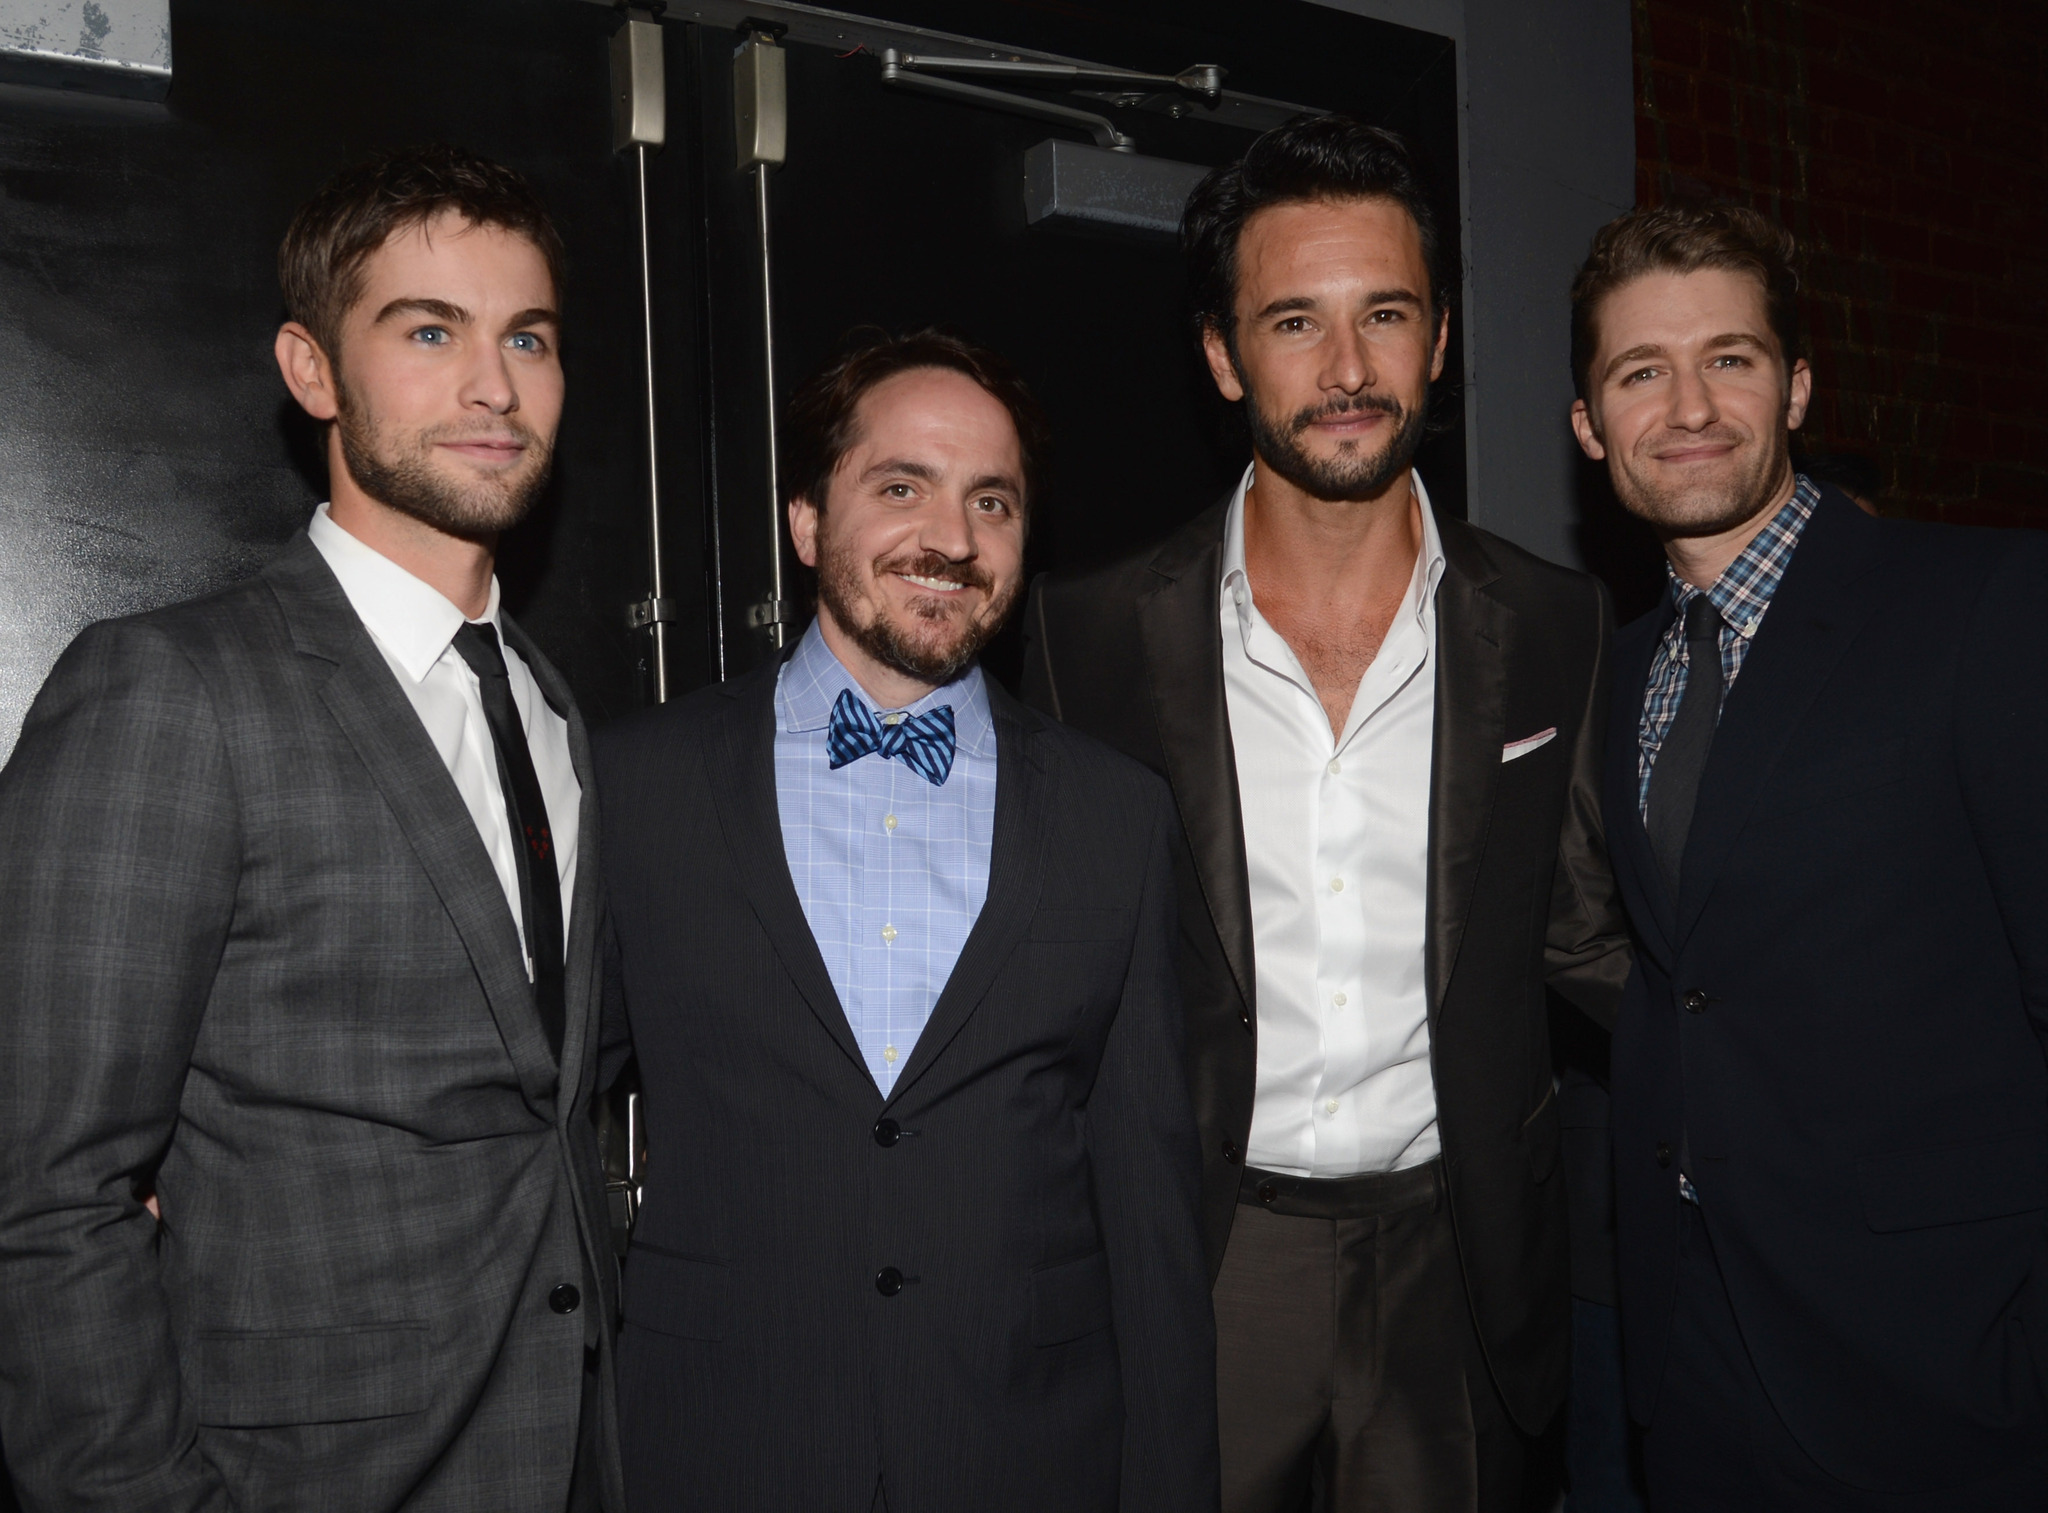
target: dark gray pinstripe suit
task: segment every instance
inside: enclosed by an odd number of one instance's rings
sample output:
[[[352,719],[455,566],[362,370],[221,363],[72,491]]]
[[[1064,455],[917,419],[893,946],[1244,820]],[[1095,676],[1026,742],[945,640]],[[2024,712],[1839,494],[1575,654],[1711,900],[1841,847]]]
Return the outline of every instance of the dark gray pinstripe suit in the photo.
[[[470,816],[412,708],[318,554],[302,534],[258,577],[205,599],[87,629],[63,655],[37,700],[0,786],[0,1435],[30,1508],[562,1511],[568,1501],[587,1342],[605,1351],[615,1291],[588,1100],[593,1062],[598,859],[587,745],[565,685],[513,625],[506,631],[551,701],[566,712],[585,797],[567,969],[568,1034],[560,1080],[532,1002],[511,913]],[[152,1172],[167,1222],[159,1232],[133,1193]],[[587,1295],[573,1315],[552,1312],[547,1294],[566,1281]],[[610,1453],[598,1457],[608,1502],[620,1502]]]

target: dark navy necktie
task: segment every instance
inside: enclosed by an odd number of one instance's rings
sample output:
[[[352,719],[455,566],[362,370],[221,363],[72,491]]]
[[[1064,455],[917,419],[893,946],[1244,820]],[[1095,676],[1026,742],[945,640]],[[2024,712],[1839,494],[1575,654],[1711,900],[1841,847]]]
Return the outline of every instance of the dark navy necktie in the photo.
[[[565,1028],[563,913],[558,866],[542,790],[509,685],[508,672],[494,625],[468,621],[456,633],[452,646],[477,676],[483,708],[497,753],[501,790],[513,838],[524,937],[532,960],[534,999],[548,1042],[559,1063]]]
[[[954,714],[951,705],[942,705],[915,716],[897,716],[887,723],[849,689],[842,691],[833,705],[828,733],[829,766],[833,771],[871,754],[900,761],[934,786],[944,785],[950,773],[956,746]]]
[[[1688,602],[1684,624],[1688,664],[1686,685],[1652,770],[1645,821],[1652,851],[1675,897],[1680,885],[1680,864],[1692,821],[1699,786],[1716,729],[1725,690],[1719,636],[1724,617],[1703,592]]]

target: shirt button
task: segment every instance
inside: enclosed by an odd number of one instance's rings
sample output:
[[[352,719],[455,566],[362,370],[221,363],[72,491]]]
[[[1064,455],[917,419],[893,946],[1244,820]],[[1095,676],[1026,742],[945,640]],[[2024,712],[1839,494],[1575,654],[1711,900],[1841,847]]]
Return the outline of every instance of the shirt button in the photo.
[[[882,1054],[886,1063],[893,1064],[898,1058],[898,1050],[893,1045],[885,1047]]]
[[[881,931],[881,937],[885,943],[891,943],[897,938],[898,932],[892,924],[885,924]]]
[[[1344,885],[1344,880],[1340,877],[1333,877],[1330,882],[1331,891],[1335,892],[1339,892],[1343,891]]]
[[[1248,596],[1246,591],[1241,585],[1233,588],[1233,602],[1241,607],[1247,602]]]
[[[883,823],[886,831],[892,832],[898,827],[898,818],[893,814],[889,814],[885,816]]]
[[[1338,1112],[1340,1107],[1339,1100],[1335,1099],[1330,1099],[1325,1104],[1325,1109],[1326,1113],[1333,1115]]]
[[[1342,769],[1342,765],[1340,760],[1334,759],[1328,763],[1327,770],[1330,775],[1335,776],[1340,774]]]
[[[1333,995],[1333,1004],[1338,1007],[1342,1007],[1346,1005],[1348,1001],[1347,995],[1343,992],[1339,991]]]

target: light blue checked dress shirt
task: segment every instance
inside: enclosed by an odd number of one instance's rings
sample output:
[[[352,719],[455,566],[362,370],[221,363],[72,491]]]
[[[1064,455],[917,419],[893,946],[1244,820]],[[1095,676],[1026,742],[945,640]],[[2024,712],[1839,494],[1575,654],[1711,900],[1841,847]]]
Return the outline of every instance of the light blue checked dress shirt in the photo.
[[[1719,637],[1724,701],[1740,672],[1749,649],[1818,500],[1819,488],[1804,475],[1796,475],[1795,492],[1705,593],[1723,617]],[[1688,604],[1702,592],[1681,578],[1667,565],[1667,573],[1676,615],[1652,659],[1639,726],[1639,810],[1646,816],[1651,773],[1685,690],[1690,668],[1684,629]]]
[[[776,784],[785,852],[797,895],[867,1067],[885,1098],[911,1054],[986,899],[992,849],[998,750],[986,689],[978,666],[901,713],[913,716],[946,703],[955,711],[956,756],[946,783],[936,787],[900,761],[869,755],[835,771],[828,766],[827,735],[832,707],[843,689],[875,706],[828,648],[815,621],[780,673],[777,690]]]

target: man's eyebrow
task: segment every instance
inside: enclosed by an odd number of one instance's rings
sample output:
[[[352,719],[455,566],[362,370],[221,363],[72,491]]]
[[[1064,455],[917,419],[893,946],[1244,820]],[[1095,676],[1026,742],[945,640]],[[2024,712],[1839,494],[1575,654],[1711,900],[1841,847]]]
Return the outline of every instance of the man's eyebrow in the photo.
[[[1746,346],[1768,353],[1771,349],[1769,344],[1759,336],[1749,331],[1738,331],[1720,334],[1704,344],[1709,350],[1731,346]]]
[[[1666,351],[1660,344],[1644,343],[1630,348],[1614,356],[1604,368],[1601,375],[1603,380],[1610,378],[1622,367],[1652,358],[1664,356]]]
[[[1005,473],[988,473],[975,479],[968,489],[969,494],[990,490],[1000,490],[1021,496],[1022,488],[1020,481],[1012,475]]]
[[[516,330],[539,325],[560,326],[558,311],[545,307],[532,307],[518,313],[507,322],[507,330]]]
[[[421,315],[452,324],[468,324],[472,319],[471,313],[459,306],[443,300],[425,297],[402,297],[391,301],[379,310],[372,324],[379,324],[398,315]]]
[[[1255,319],[1263,320],[1278,315],[1316,309],[1320,302],[1308,295],[1293,295],[1273,300],[1256,313]],[[1362,303],[1369,306],[1382,306],[1390,304],[1402,304],[1422,309],[1426,302],[1412,290],[1397,287],[1371,291],[1365,296]]]
[[[1659,343],[1644,343],[1630,348],[1616,355],[1605,367],[1601,375],[1603,380],[1613,377],[1618,370],[1632,363],[1667,356],[1666,349]],[[1770,344],[1754,333],[1745,331],[1734,331],[1719,334],[1703,343],[1703,348],[1709,351],[1731,347],[1747,347],[1768,355],[1772,350]]]
[[[889,459],[870,466],[860,475],[859,482],[869,482],[886,475],[907,476],[934,483],[939,482],[940,474],[938,469],[928,464],[910,459]]]

